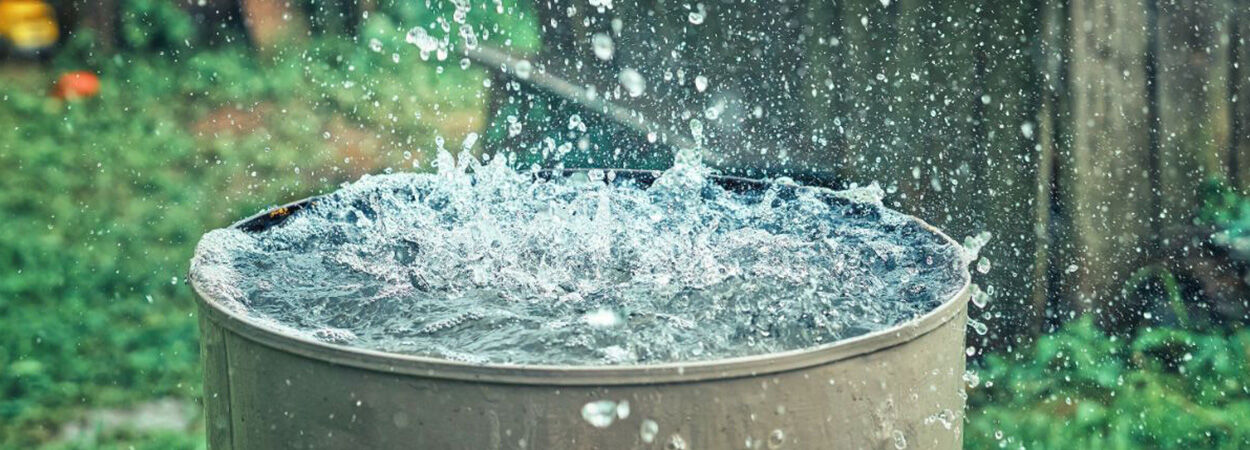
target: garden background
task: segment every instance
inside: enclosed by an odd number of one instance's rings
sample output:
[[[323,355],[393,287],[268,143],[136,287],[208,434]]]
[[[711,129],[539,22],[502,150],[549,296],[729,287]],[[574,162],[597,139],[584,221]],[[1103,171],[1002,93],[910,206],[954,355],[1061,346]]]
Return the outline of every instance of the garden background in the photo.
[[[995,267],[978,279],[994,298],[970,313],[989,330],[970,330],[966,443],[971,448],[1241,448],[1250,445],[1250,331],[1245,331],[1249,307],[1250,215],[1247,117],[1244,28],[1250,25],[1250,7],[1231,1],[1200,2],[1084,0],[1008,2],[991,8],[958,2],[849,0],[836,2],[781,2],[778,11],[829,46],[803,47],[804,67],[792,68],[805,86],[837,85],[827,93],[801,94],[810,121],[794,134],[844,182],[882,181],[896,205],[961,236],[988,230],[996,235],[987,251]],[[591,3],[490,1],[246,1],[83,0],[50,2],[60,34],[57,45],[31,53],[9,41],[0,66],[0,336],[0,448],[201,448],[200,369],[193,293],[183,281],[192,249],[202,233],[281,202],[331,190],[366,173],[429,169],[438,136],[454,149],[472,132],[488,143],[508,143],[507,78],[485,63],[427,55],[407,40],[414,26],[455,37],[458,23],[439,31],[459,5],[469,4],[467,22],[510,51],[548,57],[587,36],[555,33],[571,5],[593,15]],[[700,39],[684,17],[703,6],[646,2],[631,12],[618,0],[618,14],[677,15],[686,39]],[[75,70],[98,76],[100,91],[74,100],[57,88],[58,78]],[[836,128],[827,141],[805,138]]]

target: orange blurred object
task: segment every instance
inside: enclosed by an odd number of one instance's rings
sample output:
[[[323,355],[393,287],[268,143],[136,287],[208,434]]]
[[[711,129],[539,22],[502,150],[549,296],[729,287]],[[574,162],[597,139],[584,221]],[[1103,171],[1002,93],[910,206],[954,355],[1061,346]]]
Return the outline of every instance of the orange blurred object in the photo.
[[[100,88],[100,82],[96,75],[90,72],[84,71],[72,71],[62,74],[57,80],[53,90],[53,96],[60,99],[73,99],[93,97],[99,94]]]

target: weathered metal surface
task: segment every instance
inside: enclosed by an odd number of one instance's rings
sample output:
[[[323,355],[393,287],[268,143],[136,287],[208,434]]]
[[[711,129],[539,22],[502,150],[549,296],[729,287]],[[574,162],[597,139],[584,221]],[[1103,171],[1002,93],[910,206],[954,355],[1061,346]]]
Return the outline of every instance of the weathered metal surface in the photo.
[[[436,448],[440,449],[659,448],[894,448],[959,449],[964,405],[964,332],[968,294],[966,283],[954,297],[927,314],[893,328],[809,349],[718,360],[636,366],[561,366],[475,365],[434,358],[400,355],[334,345],[276,333],[200,294],[205,368],[205,393],[210,448],[219,449],[332,448]],[[582,406],[595,400],[629,401],[629,413],[604,428],[594,427],[582,417]],[[736,188],[763,185],[755,181],[726,177],[721,182]],[[643,426],[653,422],[657,431],[649,442]],[[269,215],[262,214],[235,225],[242,226]]]

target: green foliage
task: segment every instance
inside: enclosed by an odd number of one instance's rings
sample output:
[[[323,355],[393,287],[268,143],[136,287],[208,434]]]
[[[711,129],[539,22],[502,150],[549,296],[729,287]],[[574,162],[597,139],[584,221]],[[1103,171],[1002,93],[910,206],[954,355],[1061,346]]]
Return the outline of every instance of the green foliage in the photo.
[[[1243,448],[1250,445],[1250,431],[1245,426],[1250,417],[1250,330],[1229,335],[1189,331],[1173,328],[1146,329],[1130,340],[1107,335],[1098,329],[1089,317],[1067,324],[1060,332],[1042,337],[1031,348],[1013,353],[988,355],[977,369],[983,385],[971,389],[965,439],[969,448],[991,448],[1003,444],[1006,448],[1055,449],[1086,448],[1126,449],[1147,448]]]
[[[206,448],[205,435],[198,433],[178,433],[174,432],[134,433],[121,432],[102,436],[98,436],[90,440],[52,444],[44,447],[48,450],[197,450]]]
[[[405,46],[398,63],[355,42],[328,39],[280,54],[272,63],[258,63],[247,49],[226,48],[184,56],[121,55],[96,61],[103,87],[100,97],[66,104],[48,97],[46,87],[57,71],[82,68],[65,59],[59,68],[24,79],[0,74],[0,202],[5,227],[0,227],[0,448],[26,448],[53,440],[61,424],[91,407],[123,407],[136,401],[160,397],[195,398],[200,386],[197,336],[193,297],[183,279],[192,250],[200,235],[272,204],[311,195],[367,172],[415,165],[440,128],[464,129],[451,121],[461,116],[480,117],[483,73],[452,68],[439,75]],[[90,445],[182,449],[200,441],[183,437],[111,434]]]
[[[122,45],[131,49],[151,49],[168,48],[179,45],[186,46],[195,36],[196,29],[191,17],[174,2],[163,0],[124,0],[121,2],[119,32]]]
[[[1010,353],[988,355],[974,369],[984,383],[970,390],[969,415],[965,438],[970,449],[991,447],[1043,449],[1094,448],[1122,449],[1147,448],[1244,448],[1250,445],[1250,348],[1250,331],[1232,324],[1191,320],[1183,304],[1183,293],[1176,276],[1158,264],[1144,267],[1130,276],[1125,289],[1134,289],[1149,279],[1158,279],[1161,288],[1156,301],[1163,302],[1174,317],[1174,325],[1144,328],[1129,337],[1109,335],[1097,328],[1090,316],[1067,324],[1056,333],[1039,338],[1031,347]],[[1213,229],[1212,241],[1229,249],[1233,257],[1250,258],[1250,199],[1215,178],[1203,185],[1203,205],[1196,216],[1196,224]]]
[[[192,295],[182,279],[198,236],[269,205],[310,195],[365,173],[386,169],[420,167],[432,154],[433,135],[444,135],[452,146],[483,122],[485,73],[479,68],[462,69],[459,58],[423,61],[415,47],[403,41],[408,28],[419,25],[457,38],[456,27],[444,31],[432,25],[439,15],[450,17],[451,2],[386,2],[359,24],[358,36],[326,34],[259,59],[255,51],[235,45],[202,51],[196,38],[205,34],[177,4],[158,0],[122,0],[119,18],[120,55],[97,52],[89,32],[74,33],[54,58],[53,68],[33,76],[0,72],[0,209],[5,226],[0,228],[0,448],[22,448],[53,443],[61,425],[91,408],[118,407],[157,397],[195,398],[200,386],[196,322]],[[535,48],[539,40],[532,19],[510,0],[498,5],[510,14],[497,14],[495,2],[479,2],[469,12],[468,21],[494,45]],[[201,448],[203,435],[145,434],[107,431],[87,442],[57,443],[58,448]],[[59,71],[84,69],[99,73],[103,90],[98,98],[67,104],[46,97],[47,87]]]
[[[1203,203],[1198,216],[1198,222],[1204,225],[1213,226],[1218,230],[1212,237],[1213,242],[1226,248],[1236,257],[1245,260],[1250,260],[1250,197],[1242,195],[1221,179],[1212,179],[1204,184],[1202,193]]]

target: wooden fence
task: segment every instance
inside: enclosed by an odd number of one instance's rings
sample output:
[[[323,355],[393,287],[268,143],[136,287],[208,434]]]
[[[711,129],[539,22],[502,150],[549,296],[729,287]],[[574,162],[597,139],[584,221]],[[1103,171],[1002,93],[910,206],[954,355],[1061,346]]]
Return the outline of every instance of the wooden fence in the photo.
[[[980,282],[994,288],[994,304],[976,316],[990,319],[998,345],[1010,345],[1013,337],[1030,336],[1080,313],[1095,312],[1112,324],[1133,326],[1149,308],[1129,280],[1143,268],[1155,267],[1203,278],[1230,267],[1200,262],[1209,255],[1192,223],[1204,177],[1222,176],[1244,190],[1250,180],[1250,138],[1245,131],[1250,105],[1238,99],[1250,82],[1243,68],[1250,60],[1243,38],[1250,29],[1250,3],[1241,1],[1105,0],[970,2],[959,0],[877,0],[622,2],[600,12],[577,1],[540,1],[537,8],[545,43],[538,55],[513,55],[574,86],[593,86],[633,113],[634,129],[653,127],[678,139],[684,126],[682,111],[702,111],[720,99],[767,107],[766,114],[734,118],[708,137],[722,167],[818,168],[833,171],[837,183],[879,181],[889,189],[895,204],[960,237],[988,229],[996,236],[985,252],[993,268]],[[637,70],[648,82],[648,96],[620,95],[613,76],[624,70]],[[606,61],[593,55],[596,34],[613,37],[616,56]],[[693,86],[696,75],[708,78],[706,93]],[[500,96],[518,96],[506,83],[498,83]],[[778,150],[791,152],[789,161],[778,165]],[[620,116],[599,103],[590,108]],[[505,64],[509,57],[480,58]]]

